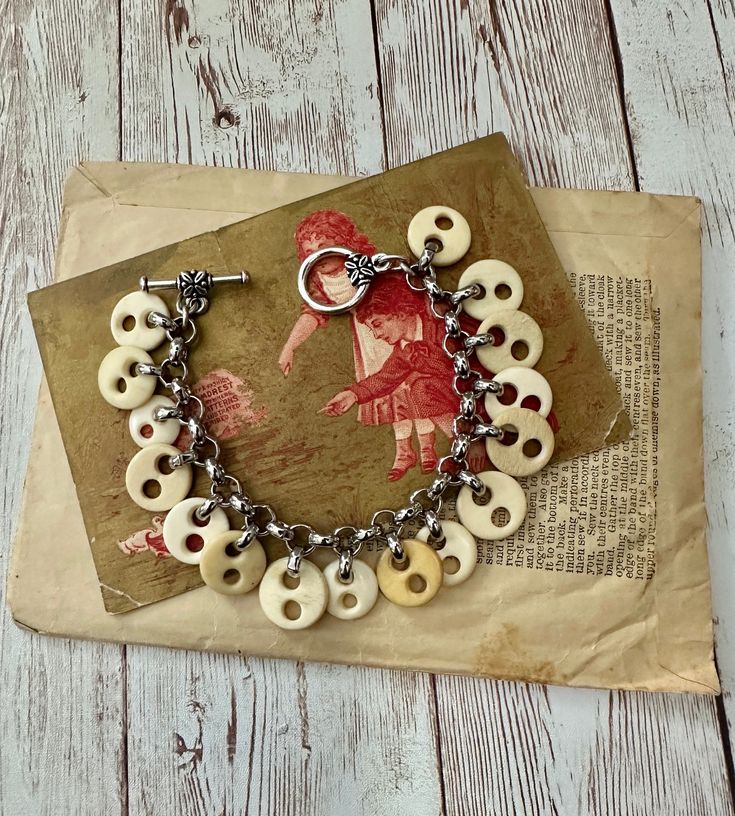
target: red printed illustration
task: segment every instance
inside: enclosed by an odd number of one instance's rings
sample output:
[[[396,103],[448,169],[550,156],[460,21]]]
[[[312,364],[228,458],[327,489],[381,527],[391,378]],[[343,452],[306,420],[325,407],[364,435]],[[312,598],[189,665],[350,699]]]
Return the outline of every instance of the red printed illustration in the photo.
[[[395,442],[395,455],[387,480],[396,481],[418,464],[424,472],[431,472],[437,464],[436,429],[451,438],[453,416],[457,413],[458,401],[451,387],[453,375],[451,362],[442,349],[442,324],[429,312],[426,299],[408,287],[400,274],[386,273],[376,278],[366,296],[350,314],[356,380],[337,394],[319,412],[327,416],[339,416],[357,404],[357,420],[364,425],[392,425]],[[343,246],[368,255],[375,254],[376,248],[347,215],[332,209],[311,213],[301,221],[294,233],[300,262],[318,249],[329,246]],[[345,271],[343,259],[335,256],[320,262],[309,279],[311,295],[327,304],[344,302],[355,292]],[[283,347],[278,362],[285,377],[293,368],[295,351],[318,329],[326,325],[330,317],[304,305]],[[471,455],[471,466],[481,471],[486,463],[483,446],[475,445]],[[418,454],[414,446],[414,430],[418,441]]]
[[[126,538],[118,541],[117,546],[124,554],[132,556],[141,552],[150,551],[160,558],[166,558],[171,556],[164,544],[162,531],[164,516],[157,515],[152,517],[151,522],[151,527],[137,531]]]
[[[258,426],[267,415],[267,409],[263,406],[257,408],[253,406],[254,392],[240,377],[225,369],[216,369],[204,375],[192,387],[193,394],[201,399],[204,405],[209,430],[219,441],[237,437],[243,425]],[[183,451],[188,447],[191,440],[187,430],[183,427],[174,444]]]

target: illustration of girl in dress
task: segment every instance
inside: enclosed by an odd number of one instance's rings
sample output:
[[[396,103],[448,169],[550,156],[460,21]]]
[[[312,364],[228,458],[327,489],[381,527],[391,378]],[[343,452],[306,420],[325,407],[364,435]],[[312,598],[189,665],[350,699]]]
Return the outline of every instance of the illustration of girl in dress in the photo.
[[[387,477],[391,481],[398,480],[419,463],[423,472],[431,472],[436,465],[435,431],[437,427],[449,437],[458,401],[451,388],[452,367],[441,346],[441,324],[429,312],[424,298],[406,286],[401,275],[389,273],[377,276],[366,296],[350,314],[355,368],[355,383],[335,396],[320,412],[329,416],[340,415],[357,403],[358,421],[365,425],[392,425],[396,445],[395,458]],[[298,224],[295,236],[300,262],[318,249],[328,246],[345,246],[370,256],[377,249],[345,214],[331,209],[310,214]],[[355,292],[345,272],[342,258],[335,256],[319,264],[310,277],[311,295],[325,303],[345,302]],[[279,365],[285,376],[291,371],[295,352],[317,329],[327,324],[329,317],[304,305],[279,356]],[[413,445],[414,427],[420,444],[418,457]]]

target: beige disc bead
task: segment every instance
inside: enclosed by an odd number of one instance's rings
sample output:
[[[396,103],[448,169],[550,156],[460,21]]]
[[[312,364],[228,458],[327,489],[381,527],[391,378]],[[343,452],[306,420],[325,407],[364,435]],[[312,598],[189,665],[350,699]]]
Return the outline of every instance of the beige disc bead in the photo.
[[[151,398],[156,388],[157,378],[153,375],[145,375],[134,373],[134,366],[138,363],[153,364],[153,360],[145,350],[131,346],[119,346],[108,353],[103,359],[98,371],[98,388],[104,400],[118,409],[131,410],[144,404]]]
[[[358,619],[368,614],[375,605],[379,592],[378,582],[375,574],[368,564],[360,560],[354,560],[352,564],[352,581],[344,584],[339,577],[339,560],[328,563],[323,572],[328,587],[329,595],[327,611],[333,616],[343,620],[351,620]]]
[[[504,429],[517,432],[518,438],[511,444],[505,444],[496,438],[488,437],[486,443],[488,456],[493,465],[507,475],[519,477],[528,476],[538,472],[549,462],[554,450],[554,434],[547,420],[536,412],[525,408],[510,408],[493,417],[493,424]]]
[[[172,556],[183,563],[199,565],[204,551],[212,539],[229,531],[229,520],[223,509],[217,508],[201,523],[195,517],[195,513],[204,503],[206,499],[199,497],[190,497],[176,504],[165,517],[162,531],[165,546]]]
[[[158,296],[147,292],[137,291],[125,295],[114,307],[111,318],[111,331],[116,342],[120,345],[130,345],[139,347],[145,350],[151,350],[159,346],[166,338],[165,330],[161,327],[150,326],[147,321],[150,314],[155,311],[169,317],[169,310],[166,303]]]
[[[448,586],[455,586],[467,580],[473,574],[477,561],[477,543],[471,532],[460,523],[442,520],[441,525],[445,540],[444,546],[435,550],[442,562],[443,570],[443,585]],[[429,542],[430,533],[428,527],[422,527],[417,534],[417,539],[424,542]]]
[[[516,392],[515,400],[506,404],[502,403],[497,394],[487,393],[485,397],[485,407],[491,419],[500,413],[510,408],[521,407],[524,400],[535,397],[540,404],[536,412],[543,417],[547,417],[551,411],[553,399],[551,387],[545,377],[533,369],[519,366],[513,366],[498,373],[492,378],[506,387],[511,386]]]
[[[218,593],[228,595],[236,595],[248,593],[259,584],[266,570],[267,561],[264,549],[257,539],[253,540],[242,550],[237,550],[234,544],[242,534],[242,530],[230,530],[216,536],[205,545],[199,565],[202,578],[207,585]]]
[[[412,219],[409,225],[407,238],[410,249],[416,257],[420,257],[424,249],[426,242],[432,239],[441,243],[442,247],[434,256],[432,264],[439,267],[453,264],[460,260],[468,251],[471,241],[471,233],[469,225],[465,218],[457,210],[444,206],[430,206],[419,211]],[[451,222],[451,226],[445,229],[439,227],[437,222],[445,219]]]
[[[378,582],[381,591],[389,601],[399,606],[414,607],[425,605],[435,597],[442,585],[444,572],[441,560],[434,549],[429,545],[416,539],[405,539],[400,542],[407,558],[402,563],[396,562],[390,549],[384,550],[379,559],[376,570]]]
[[[484,483],[487,489],[483,497],[477,501],[475,495],[469,486],[463,486],[457,495],[456,506],[457,515],[461,524],[477,537],[486,540],[498,540],[508,537],[517,531],[524,521],[527,511],[527,500],[523,489],[517,481],[506,474],[495,471],[485,471],[476,475]],[[496,511],[504,511],[508,518],[507,522],[501,525],[492,519]]]
[[[300,565],[298,578],[292,579],[287,573],[288,558],[284,557],[271,563],[260,582],[259,597],[261,608],[268,619],[276,625],[284,629],[294,630],[307,628],[319,620],[327,608],[329,594],[327,584],[321,570],[309,561],[303,560]],[[293,581],[294,587],[289,586]]]
[[[492,259],[478,261],[470,265],[462,274],[458,283],[457,289],[463,289],[473,285],[480,285],[484,291],[481,297],[467,299],[463,301],[463,311],[476,319],[481,321],[498,310],[510,310],[519,308],[524,297],[524,289],[521,277],[513,267],[503,261]],[[501,296],[506,289],[510,291],[506,298]]]
[[[178,436],[182,425],[174,418],[161,421],[155,419],[154,412],[158,407],[174,408],[175,404],[171,399],[163,395],[154,395],[150,400],[132,411],[129,417],[129,428],[132,439],[141,448],[153,444],[172,444]]]
[[[192,467],[188,464],[165,473],[161,463],[181,452],[171,445],[155,444],[146,447],[137,452],[128,465],[125,478],[127,490],[132,500],[141,507],[150,511],[167,511],[186,498],[192,484]],[[154,496],[147,495],[148,483],[157,483],[159,493]]]
[[[496,345],[486,345],[477,347],[476,353],[481,364],[491,371],[496,372],[512,366],[532,367],[538,362],[543,350],[543,336],[540,328],[534,319],[521,311],[513,310],[500,310],[485,318],[478,328],[478,334],[488,333],[493,329],[499,329],[504,336],[502,342]],[[516,355],[521,344],[527,349],[527,355],[520,360]]]

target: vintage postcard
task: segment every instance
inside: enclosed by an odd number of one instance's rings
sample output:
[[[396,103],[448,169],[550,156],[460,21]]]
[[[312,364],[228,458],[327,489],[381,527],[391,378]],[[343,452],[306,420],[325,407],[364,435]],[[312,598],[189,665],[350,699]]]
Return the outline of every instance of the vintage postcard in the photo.
[[[473,232],[470,252],[460,263],[439,273],[448,285],[455,284],[464,267],[481,258],[500,258],[518,269],[526,286],[523,307],[543,328],[545,347],[537,368],[551,382],[555,399],[552,423],[557,435],[557,462],[628,439],[632,430],[620,396],[504,137],[495,135],[55,285],[29,296],[32,316],[107,610],[122,613],[201,585],[198,570],[169,558],[161,537],[162,514],[150,514],[132,503],[124,488],[125,470],[136,449],[127,428],[128,415],[104,403],[97,390],[96,375],[100,361],[113,346],[108,317],[119,298],[136,287],[139,276],[171,278],[184,269],[206,268],[215,275],[247,269],[252,279],[247,287],[221,287],[200,322],[201,338],[193,363],[195,391],[206,404],[209,426],[223,443],[225,461],[256,501],[271,503],[281,517],[323,528],[368,522],[375,509],[401,506],[409,492],[427,483],[437,458],[447,451],[450,419],[456,408],[449,384],[452,370],[440,344],[440,323],[427,311],[426,302],[394,276],[385,276],[352,314],[328,318],[304,306],[295,287],[299,262],[315,249],[336,244],[367,252],[407,253],[405,230],[415,211],[440,202],[463,212]],[[313,294],[330,302],[342,301],[351,291],[341,263],[323,264],[312,278]],[[481,470],[487,463],[481,446],[473,452],[473,467]]]

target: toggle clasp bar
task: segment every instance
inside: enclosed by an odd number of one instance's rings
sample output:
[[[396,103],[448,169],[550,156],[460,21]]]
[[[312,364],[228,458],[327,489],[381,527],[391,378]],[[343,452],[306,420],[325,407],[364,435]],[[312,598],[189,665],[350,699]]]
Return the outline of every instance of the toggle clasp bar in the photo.
[[[181,289],[180,279],[166,280],[151,280],[146,276],[142,276],[139,280],[139,287],[141,291],[146,292],[165,289]],[[231,283],[247,284],[250,279],[249,273],[243,270],[237,274],[218,276],[213,276],[207,273],[206,284],[207,289],[211,288],[214,284]]]

